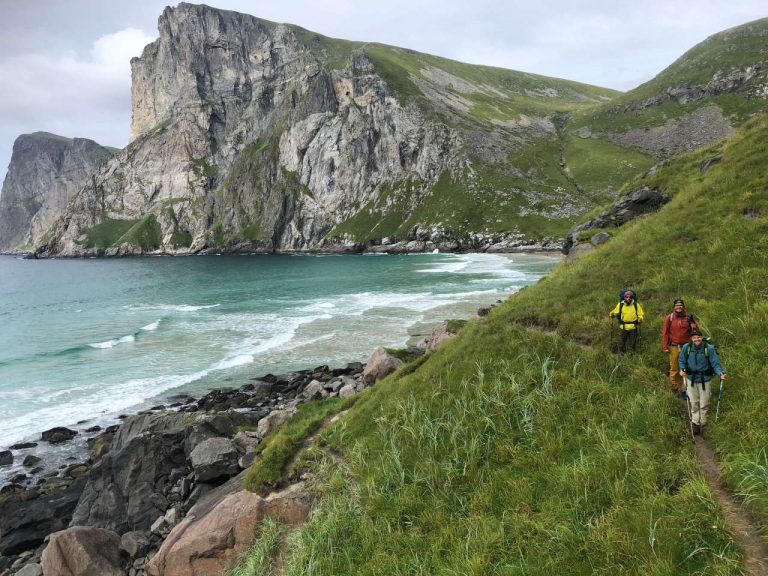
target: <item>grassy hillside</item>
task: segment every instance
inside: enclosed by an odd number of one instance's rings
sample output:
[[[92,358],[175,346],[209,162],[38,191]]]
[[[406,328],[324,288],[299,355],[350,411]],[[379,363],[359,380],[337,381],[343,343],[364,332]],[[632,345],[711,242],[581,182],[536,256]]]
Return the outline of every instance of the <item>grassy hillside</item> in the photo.
[[[454,341],[363,394],[344,419],[326,430],[317,446],[302,458],[316,470],[318,505],[308,525],[289,536],[284,552],[283,574],[475,574],[742,574],[741,559],[698,468],[679,401],[671,396],[664,378],[667,360],[660,347],[661,322],[675,297],[681,296],[715,339],[729,377],[718,423],[711,422],[706,435],[719,453],[729,487],[744,497],[764,529],[768,524],[768,398],[765,393],[768,328],[768,218],[768,117],[753,120],[720,148],[677,159],[648,179],[675,197],[657,214],[624,226],[609,243],[584,259],[561,265],[549,277],[517,294],[485,319],[470,322]],[[618,357],[610,352],[609,311],[623,287],[636,288],[647,313],[638,353]],[[701,159],[720,152],[723,160],[702,174]]]
[[[633,128],[645,128],[662,125],[668,120],[680,117],[704,106],[717,104],[734,125],[742,124],[752,113],[765,109],[765,84],[768,79],[768,49],[765,44],[768,33],[768,17],[715,34],[691,49],[653,79],[619,97],[596,110],[576,114],[572,128],[588,127],[594,131],[623,132]],[[711,93],[688,101],[669,96],[670,91],[697,87],[707,90]],[[746,81],[727,82],[728,75],[751,70]]]

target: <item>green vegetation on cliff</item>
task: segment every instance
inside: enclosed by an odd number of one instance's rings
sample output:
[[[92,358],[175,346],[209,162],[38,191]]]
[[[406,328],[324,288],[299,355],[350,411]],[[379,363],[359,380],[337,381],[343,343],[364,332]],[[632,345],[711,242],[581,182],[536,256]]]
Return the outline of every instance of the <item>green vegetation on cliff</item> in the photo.
[[[309,523],[288,538],[283,575],[376,574],[715,574],[742,575],[741,558],[695,459],[680,401],[672,396],[664,379],[668,361],[659,344],[663,317],[676,297],[683,297],[706,331],[712,331],[729,377],[718,423],[711,420],[706,434],[721,458],[727,486],[742,496],[763,528],[768,527],[768,398],[763,391],[768,374],[764,350],[768,335],[766,277],[768,246],[768,118],[760,116],[717,149],[674,160],[640,183],[658,186],[674,198],[658,213],[618,228],[612,240],[591,255],[564,264],[538,284],[525,289],[483,319],[475,320],[413,370],[402,370],[361,395],[346,417],[323,432],[320,441],[336,453],[335,459],[322,450],[313,450],[318,502]],[[606,316],[622,287],[636,288],[647,312],[640,345],[636,354],[616,357],[609,349],[611,324]],[[702,173],[701,158],[720,152],[723,159]]]
[[[752,114],[765,108],[765,84],[768,79],[768,53],[765,48],[768,31],[768,18],[758,20],[715,34],[691,49],[654,78],[599,108],[577,114],[571,127],[588,127],[594,131],[625,132],[633,128],[645,128],[663,125],[667,120],[681,117],[702,107],[714,104],[720,107],[727,118],[735,125],[742,123]]]

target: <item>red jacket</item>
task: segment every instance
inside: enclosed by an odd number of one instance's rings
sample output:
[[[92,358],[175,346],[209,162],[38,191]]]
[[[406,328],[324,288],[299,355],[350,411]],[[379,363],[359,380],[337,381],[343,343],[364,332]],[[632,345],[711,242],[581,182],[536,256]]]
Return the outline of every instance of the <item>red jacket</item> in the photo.
[[[669,345],[681,345],[689,342],[691,335],[691,331],[698,328],[698,327],[693,317],[684,310],[679,314],[673,312],[665,316],[662,335],[662,346],[664,351],[668,351]]]

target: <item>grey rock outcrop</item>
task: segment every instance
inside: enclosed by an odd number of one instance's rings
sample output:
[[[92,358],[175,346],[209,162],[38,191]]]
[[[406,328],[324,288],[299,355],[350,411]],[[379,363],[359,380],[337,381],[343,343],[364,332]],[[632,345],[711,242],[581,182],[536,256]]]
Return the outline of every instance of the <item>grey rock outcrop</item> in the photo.
[[[113,152],[91,140],[80,138],[70,139],[42,132],[18,136],[14,144],[12,156],[0,195],[0,251],[30,247],[40,242],[45,232],[63,212],[68,202],[85,183],[90,174],[94,173],[97,167],[113,156]]]
[[[197,480],[201,482],[215,481],[221,478],[229,478],[240,471],[238,464],[239,454],[232,440],[220,437],[209,439],[197,445],[190,455],[191,464]]]
[[[88,483],[73,515],[72,525],[86,525],[109,529],[121,534],[131,530],[148,530],[155,519],[166,512],[169,503],[162,494],[168,492],[173,482],[172,474],[178,469],[186,471],[186,455],[184,449],[185,430],[183,425],[184,413],[175,415],[137,416],[128,419],[114,439],[111,448],[91,470],[88,477]]]
[[[612,133],[603,135],[606,139],[624,147],[636,149],[655,156],[668,156],[692,151],[697,149],[723,140],[733,132],[734,128],[718,106],[712,105],[698,109],[678,119],[670,119],[664,125],[650,128],[635,128],[621,134]]]
[[[86,484],[85,478],[80,478],[51,493],[35,494],[33,499],[27,501],[8,499],[0,503],[0,556],[16,554],[23,551],[33,549],[43,543],[46,536],[51,533],[67,527]]]
[[[580,233],[587,230],[604,228],[619,227],[633,219],[657,211],[669,201],[669,197],[656,188],[641,186],[614,203],[609,210],[585,223],[576,226],[570,230],[564,244],[563,253],[568,254],[579,242]],[[602,244],[608,239],[596,233],[593,237],[592,245]]]

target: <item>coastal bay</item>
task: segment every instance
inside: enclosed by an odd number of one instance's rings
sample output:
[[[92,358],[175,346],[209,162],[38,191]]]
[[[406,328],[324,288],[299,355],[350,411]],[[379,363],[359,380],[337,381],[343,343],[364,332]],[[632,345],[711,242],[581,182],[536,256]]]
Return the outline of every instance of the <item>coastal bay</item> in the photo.
[[[231,256],[35,261],[0,256],[0,313],[4,325],[0,337],[1,448],[23,441],[38,440],[42,431],[54,426],[105,427],[117,422],[119,414],[136,412],[164,402],[169,395],[201,395],[216,387],[239,387],[255,376],[365,360],[376,346],[401,347],[418,332],[445,319],[465,317],[539,279],[560,259],[556,255],[421,254],[362,256]]]

